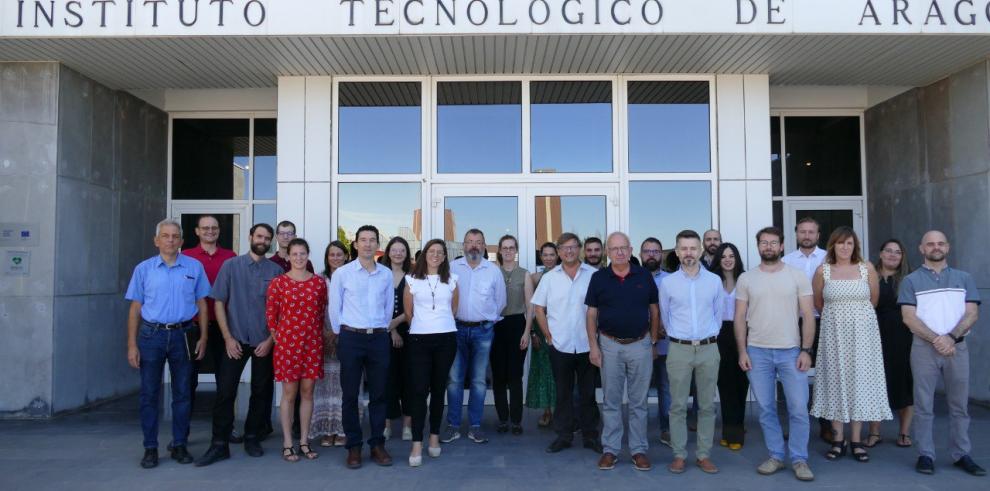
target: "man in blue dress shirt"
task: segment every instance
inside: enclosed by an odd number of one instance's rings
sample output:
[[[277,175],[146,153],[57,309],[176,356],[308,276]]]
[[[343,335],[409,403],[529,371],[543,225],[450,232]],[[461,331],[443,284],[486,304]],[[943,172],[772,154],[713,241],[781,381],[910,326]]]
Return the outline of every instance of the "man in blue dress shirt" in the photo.
[[[394,302],[393,276],[389,268],[375,261],[375,254],[379,246],[379,231],[375,226],[365,225],[358,229],[354,242],[359,258],[339,268],[332,276],[329,289],[328,319],[333,332],[331,342],[338,342],[337,354],[341,365],[342,416],[348,452],[346,463],[348,468],[356,469],[362,466],[362,430],[358,409],[361,378],[365,373],[369,399],[368,409],[370,428],[369,448],[371,457],[378,465],[389,466],[393,461],[384,446],[384,432],[387,406],[385,392],[391,356],[391,338],[387,330],[392,317]]]
[[[715,418],[714,400],[720,357],[716,339],[721,328],[724,291],[719,277],[702,267],[701,258],[704,252],[701,239],[695,230],[684,230],[676,236],[675,252],[680,262],[680,268],[662,280],[659,286],[660,310],[669,343],[667,367],[672,399],[670,413],[671,441],[674,458],[668,469],[674,473],[684,473],[687,454],[687,403],[693,378],[697,388],[696,394],[699,401],[696,463],[705,473],[715,473],[719,470],[710,460]]]
[[[210,285],[201,262],[178,253],[182,244],[182,229],[178,222],[168,219],[157,223],[154,242],[160,253],[142,262],[135,267],[125,298],[131,302],[128,319],[128,361],[132,367],[140,369],[141,380],[140,399],[140,416],[144,439],[145,453],[140,465],[145,468],[152,468],[158,465],[158,428],[160,391],[165,361],[169,365],[172,395],[172,424],[173,440],[168,447],[172,458],[182,464],[192,463],[193,459],[186,447],[191,411],[191,379],[193,371],[193,360],[203,359],[207,342],[209,318],[205,299],[210,292]],[[198,315],[201,336],[193,349],[186,343],[186,333],[193,328],[192,319]]]

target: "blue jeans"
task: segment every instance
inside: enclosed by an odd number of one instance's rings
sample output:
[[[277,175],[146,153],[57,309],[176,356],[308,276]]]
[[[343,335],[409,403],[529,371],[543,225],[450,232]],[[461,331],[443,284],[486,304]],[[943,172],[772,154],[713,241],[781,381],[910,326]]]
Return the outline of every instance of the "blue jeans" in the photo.
[[[494,322],[485,322],[479,326],[469,327],[457,324],[457,353],[453,364],[450,369],[447,390],[448,413],[447,418],[449,424],[459,428],[461,421],[465,377],[470,376],[470,389],[468,405],[468,418],[471,426],[480,426],[483,412],[487,388],[486,375],[494,333]]]
[[[653,360],[654,381],[657,392],[658,402],[658,415],[660,432],[669,432],[670,428],[669,419],[669,415],[671,404],[671,398],[669,380],[667,375],[666,360],[668,355],[661,355]]]
[[[766,445],[772,458],[785,461],[785,443],[777,409],[776,392],[776,382],[778,377],[783,387],[789,419],[789,437],[787,442],[791,463],[806,462],[808,458],[808,446],[810,427],[808,412],[809,389],[807,372],[802,372],[797,369],[797,360],[800,353],[799,348],[779,349],[761,348],[750,346],[747,349],[753,367],[748,373],[750,383],[760,409],[759,419]]]
[[[186,334],[193,326],[171,330],[159,329],[143,322],[139,328],[137,343],[140,356],[140,368],[141,384],[139,400],[140,404],[140,417],[144,438],[143,446],[147,449],[158,449],[158,443],[160,394],[164,368],[167,360],[171,378],[170,383],[172,394],[172,446],[186,445],[191,413],[191,379],[193,372],[193,362],[186,340]]]

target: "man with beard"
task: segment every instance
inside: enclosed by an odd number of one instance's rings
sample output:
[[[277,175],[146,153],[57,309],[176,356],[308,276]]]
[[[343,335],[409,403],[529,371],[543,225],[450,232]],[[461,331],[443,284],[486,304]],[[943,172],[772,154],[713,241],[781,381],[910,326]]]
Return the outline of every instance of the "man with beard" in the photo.
[[[470,377],[470,389],[468,405],[469,430],[467,437],[476,443],[487,443],[487,438],[481,428],[481,423],[487,386],[486,379],[491,345],[494,335],[494,324],[501,319],[500,315],[507,302],[505,281],[499,267],[485,258],[487,249],[483,232],[477,229],[469,229],[465,235],[463,244],[464,256],[450,262],[450,271],[458,277],[459,300],[455,317],[457,329],[457,353],[451,369],[447,389],[448,413],[448,425],[441,437],[441,442],[448,443],[460,438],[460,429],[465,377]]]
[[[675,458],[667,469],[673,473],[685,472],[687,452],[687,401],[693,381],[696,385],[698,408],[696,465],[707,474],[717,473],[718,469],[709,457],[714,435],[715,412],[714,401],[720,358],[717,341],[722,322],[722,313],[725,293],[719,277],[701,266],[700,258],[703,253],[702,240],[694,230],[684,230],[676,236],[675,252],[680,260],[681,267],[662,281],[659,287],[660,308],[666,332],[670,341],[667,369],[671,386],[672,404],[670,412],[671,440]]]
[[[703,267],[710,270],[712,261],[714,256],[722,242],[721,232],[715,229],[710,229],[703,234],[703,243],[704,253],[700,261]]]
[[[604,254],[602,241],[597,237],[589,237],[585,239],[584,248],[584,262],[596,269],[601,269],[604,265],[603,256]]]
[[[935,448],[933,438],[933,416],[934,395],[939,378],[944,383],[950,418],[949,426],[950,452],[955,465],[972,475],[983,476],[987,472],[970,458],[971,446],[968,433],[970,420],[968,413],[969,381],[969,355],[966,337],[977,320],[980,298],[976,283],[968,273],[948,267],[946,259],[951,246],[943,232],[932,230],[923,235],[919,249],[925,259],[923,265],[904,278],[899,288],[898,302],[901,307],[904,322],[915,336],[911,350],[911,367],[914,378],[914,397],[915,403],[914,436],[919,452],[916,469],[919,473],[934,474]]]
[[[660,429],[660,443],[670,446],[670,431],[669,414],[671,403],[671,397],[666,365],[669,346],[669,340],[663,337],[655,345],[653,368],[653,377],[658,396],[658,410]],[[640,252],[641,263],[652,275],[658,289],[662,280],[670,274],[661,268],[663,249],[661,242],[656,237],[649,237],[642,242]]]
[[[261,222],[250,229],[250,249],[248,253],[228,260],[220,270],[210,295],[215,302],[215,313],[225,350],[217,360],[216,376],[217,382],[217,395],[213,410],[213,433],[211,447],[195,462],[196,466],[205,466],[230,457],[229,442],[234,423],[234,406],[242,372],[247,362],[251,360],[251,390],[249,407],[245,423],[244,444],[245,452],[252,457],[260,457],[264,453],[259,441],[270,422],[264,419],[270,414],[274,387],[274,376],[271,352],[274,343],[266,324],[266,304],[265,293],[271,280],[284,273],[280,267],[265,257],[274,235],[272,226]]]
[[[762,260],[759,266],[742,274],[736,283],[736,300],[734,329],[741,369],[748,374],[751,386],[760,408],[760,423],[770,457],[757,468],[759,474],[769,475],[785,468],[784,460],[789,449],[792,468],[798,480],[810,481],[815,478],[807,463],[809,431],[808,410],[809,389],[807,372],[811,366],[811,347],[815,328],[811,282],[803,272],[784,263],[779,259],[783,248],[783,232],[775,227],[767,227],[756,233],[756,243]],[[786,445],[777,412],[776,386],[778,379],[783,387],[789,418],[789,436]],[[797,321],[800,313],[803,322],[800,334]]]

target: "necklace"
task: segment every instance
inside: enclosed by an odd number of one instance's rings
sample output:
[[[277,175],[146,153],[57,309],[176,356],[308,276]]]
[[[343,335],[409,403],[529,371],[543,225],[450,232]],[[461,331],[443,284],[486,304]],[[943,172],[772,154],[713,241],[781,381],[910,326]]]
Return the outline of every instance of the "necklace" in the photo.
[[[440,283],[440,278],[437,274],[437,280],[436,284],[431,282],[428,274],[427,279],[427,283],[431,290],[432,310],[435,310],[436,306],[435,297],[436,289]]]

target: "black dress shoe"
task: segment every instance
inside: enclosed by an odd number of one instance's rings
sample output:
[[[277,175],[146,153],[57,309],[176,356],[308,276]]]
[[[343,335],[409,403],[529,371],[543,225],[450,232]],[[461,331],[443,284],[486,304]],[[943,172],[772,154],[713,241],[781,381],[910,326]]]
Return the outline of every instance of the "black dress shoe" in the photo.
[[[229,442],[232,443],[239,444],[244,442],[244,437],[238,433],[236,429],[231,431],[231,433],[229,437]]]
[[[153,448],[146,449],[143,457],[140,463],[141,467],[147,469],[153,468],[157,466],[159,460],[158,453],[158,449]]]
[[[509,431],[509,424],[506,422],[501,422],[497,425],[496,429],[497,433],[501,434],[508,433]]]
[[[933,461],[930,457],[924,456],[919,456],[916,464],[915,468],[918,473],[927,474],[929,475],[934,474],[935,470]]]
[[[193,457],[190,455],[185,445],[178,445],[180,446],[175,446],[170,450],[171,458],[181,464],[188,464],[194,461]]]
[[[572,444],[570,441],[564,440],[558,438],[551,443],[546,449],[546,453],[557,453],[572,446]]]
[[[987,471],[974,462],[969,455],[965,455],[955,462],[954,466],[958,467],[970,474],[976,476],[985,476]]]
[[[595,439],[588,438],[583,440],[583,447],[591,450],[599,454],[603,453],[603,447],[599,440]]]
[[[227,460],[230,456],[229,447],[225,444],[221,444],[213,443],[208,449],[200,458],[195,461],[195,466],[200,467],[207,466],[222,460]]]
[[[511,433],[514,435],[520,435],[523,433],[523,429],[521,425],[522,424],[517,424],[513,423],[511,426]]]
[[[245,437],[244,447],[245,451],[249,456],[254,457],[260,457],[264,455],[264,451],[260,443],[257,439],[249,438]]]

